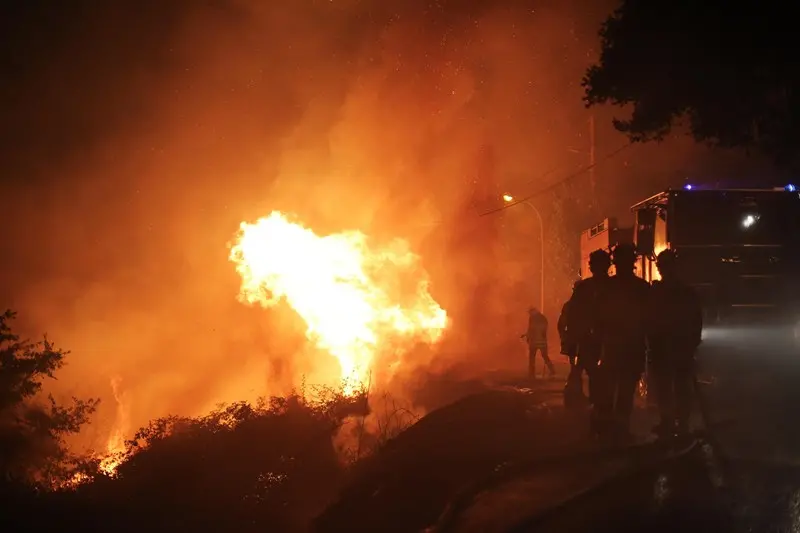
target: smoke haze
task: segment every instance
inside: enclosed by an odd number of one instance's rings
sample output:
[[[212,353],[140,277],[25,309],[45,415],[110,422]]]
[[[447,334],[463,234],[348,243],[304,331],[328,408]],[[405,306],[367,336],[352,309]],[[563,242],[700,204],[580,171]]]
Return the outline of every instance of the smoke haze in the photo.
[[[378,240],[405,238],[420,255],[432,279],[432,293],[454,319],[450,342],[418,364],[439,368],[457,362],[481,366],[518,363],[525,307],[538,299],[538,229],[523,205],[491,218],[477,215],[498,205],[502,192],[531,193],[588,163],[590,113],[582,106],[580,76],[594,58],[595,31],[614,3],[502,1],[232,1],[172,2],[57,3],[34,2],[9,25],[2,132],[5,179],[0,186],[6,214],[1,294],[4,304],[19,311],[19,326],[31,336],[44,332],[72,353],[53,391],[104,399],[93,430],[101,441],[120,418],[110,383],[115,380],[125,403],[126,432],[167,413],[198,415],[217,403],[288,392],[310,370],[303,324],[290,312],[245,307],[236,300],[240,281],[227,256],[239,224],[278,210],[294,213],[319,234],[357,228]],[[611,209],[623,209],[634,199],[619,193],[626,188],[647,194],[685,176],[686,165],[703,150],[676,141],[662,165],[649,145],[598,170],[597,199],[582,193],[585,184],[564,185],[538,205],[548,222],[546,244],[554,258],[547,266],[546,306],[552,315],[571,285],[568,248],[583,225]],[[608,124],[609,116],[597,116],[597,157],[625,142]],[[643,160],[660,170],[645,182]]]

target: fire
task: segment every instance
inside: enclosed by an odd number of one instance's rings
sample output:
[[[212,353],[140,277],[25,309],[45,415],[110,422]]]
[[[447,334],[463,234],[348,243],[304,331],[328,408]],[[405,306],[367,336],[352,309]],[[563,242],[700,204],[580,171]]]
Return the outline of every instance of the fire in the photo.
[[[116,477],[117,469],[124,459],[126,448],[124,437],[130,425],[129,404],[125,395],[120,389],[121,381],[119,377],[114,377],[109,381],[117,407],[115,424],[106,443],[106,448],[103,452],[96,455],[96,459],[99,461],[98,468],[101,472],[110,477]],[[80,471],[63,483],[60,487],[66,489],[74,488],[81,484],[91,482],[91,478]]]
[[[241,277],[240,302],[269,308],[284,300],[305,322],[307,338],[318,348],[338,359],[341,374],[336,378],[344,383],[346,393],[351,394],[368,381],[369,375],[378,356],[387,352],[408,350],[415,342],[434,343],[439,340],[447,324],[447,314],[428,292],[428,280],[419,266],[419,257],[410,251],[408,244],[401,240],[380,248],[371,248],[364,233],[351,231],[321,236],[275,210],[268,216],[251,223],[243,222],[229,256]]]
[[[656,267],[654,263],[651,267],[651,281],[658,281],[662,279],[659,271],[657,267]],[[654,248],[653,256],[656,257],[662,252],[668,248],[665,244],[657,244]]]
[[[124,437],[129,425],[128,404],[120,389],[120,378],[114,377],[110,382],[114,398],[117,405],[117,409],[115,426],[110,436],[106,445],[106,452],[100,462],[99,469],[107,475],[112,476],[116,475],[116,469],[122,461],[122,456],[126,450]]]

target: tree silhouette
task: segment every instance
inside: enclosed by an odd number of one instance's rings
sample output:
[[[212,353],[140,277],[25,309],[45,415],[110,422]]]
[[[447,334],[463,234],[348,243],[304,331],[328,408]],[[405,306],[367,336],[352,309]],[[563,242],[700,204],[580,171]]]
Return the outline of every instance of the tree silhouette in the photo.
[[[661,140],[677,122],[684,122],[696,140],[723,147],[753,148],[765,152],[784,165],[795,166],[800,162],[795,148],[800,138],[800,72],[795,66],[794,18],[775,0],[728,2],[717,0],[694,2],[687,0],[624,0],[621,6],[605,22],[600,32],[602,47],[599,62],[589,68],[583,81],[587,106],[607,103],[631,107],[632,112],[628,120],[615,120],[615,127],[635,141]]]
[[[9,322],[16,316],[13,312],[7,311],[0,316],[0,472],[5,478],[38,485],[49,485],[65,478],[77,459],[71,456],[64,444],[65,435],[78,432],[96,408],[98,400],[80,400],[74,397],[71,405],[60,405],[49,395],[46,402],[36,398],[41,391],[43,378],[53,378],[56,371],[64,365],[65,352],[57,349],[46,339],[37,343],[22,340],[12,332]]]

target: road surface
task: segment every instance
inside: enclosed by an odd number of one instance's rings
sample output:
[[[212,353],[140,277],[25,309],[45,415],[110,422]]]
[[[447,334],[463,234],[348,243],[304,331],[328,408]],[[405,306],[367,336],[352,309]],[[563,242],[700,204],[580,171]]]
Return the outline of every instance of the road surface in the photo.
[[[708,530],[721,531],[800,532],[800,426],[797,415],[800,405],[800,350],[776,329],[713,329],[709,331],[699,358],[698,370],[701,393],[711,419],[710,439],[715,446],[700,450],[661,468],[616,482],[550,516],[505,531],[631,531]],[[562,474],[554,479],[551,486],[559,486]],[[540,477],[539,484],[548,483]],[[703,423],[695,419],[695,426]]]
[[[701,352],[700,370],[712,383],[704,387],[712,416],[715,421],[714,434],[718,438],[721,450],[728,460],[735,506],[741,525],[747,524],[752,531],[800,531],[800,426],[797,415],[800,404],[800,352],[797,345],[787,341],[780,330],[758,329],[720,329],[708,332],[707,347]]]
[[[795,412],[800,408],[800,353],[796,346],[780,343],[776,332],[768,330],[713,330],[699,356],[700,390],[710,416],[712,445],[699,446],[675,460],[626,475],[631,470],[618,461],[599,461],[589,467],[578,465],[541,470],[517,477],[480,494],[452,525],[452,532],[527,531],[652,531],[699,530],[721,531],[800,532],[800,429]],[[642,442],[656,418],[641,406],[633,422]],[[595,485],[601,488],[575,499],[576,495]],[[698,429],[705,425],[697,414],[693,422]],[[572,503],[558,507],[565,499]],[[558,388],[558,381],[549,387]]]

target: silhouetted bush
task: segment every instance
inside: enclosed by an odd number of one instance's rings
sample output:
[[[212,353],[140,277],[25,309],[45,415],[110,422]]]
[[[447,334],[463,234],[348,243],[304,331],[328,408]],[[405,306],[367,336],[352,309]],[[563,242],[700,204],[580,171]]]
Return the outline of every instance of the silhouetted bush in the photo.
[[[316,402],[295,395],[285,398],[276,398],[253,405],[242,403],[225,406],[201,418],[168,417],[156,420],[140,430],[128,444],[129,448],[113,477],[102,475],[95,462],[94,481],[79,486],[68,493],[51,496],[53,501],[60,500],[58,508],[84,509],[85,520],[79,525],[83,530],[148,531],[301,531],[327,504],[342,482],[344,469],[332,442],[345,416],[351,412],[354,400],[333,394]]]
[[[108,458],[72,456],[62,442],[64,434],[79,431],[98,402],[74,400],[74,404],[63,408],[50,397],[48,406],[35,401],[44,377],[51,377],[63,364],[66,353],[55,349],[46,339],[41,343],[22,342],[8,327],[14,313],[0,314],[0,464],[4,474],[0,480],[0,497],[3,503],[1,530],[28,531],[78,530],[83,531],[271,531],[290,532],[307,530],[312,519],[321,513],[339,491],[354,460],[374,450],[400,429],[392,414],[378,425],[378,435],[370,435],[362,423],[370,408],[366,393],[348,396],[331,389],[315,389],[311,395],[298,394],[256,402],[221,406],[206,416],[195,418],[171,416],[152,421],[127,442],[127,451],[115,458],[116,470],[108,471]],[[363,444],[352,462],[333,445],[347,419],[360,429],[346,437]]]
[[[59,405],[50,395],[45,402],[37,397],[40,392],[44,378],[53,378],[56,371],[61,368],[68,353],[57,349],[46,338],[37,343],[20,340],[19,336],[13,333],[9,323],[16,316],[13,312],[7,311],[0,315],[0,473],[5,480],[11,480],[6,488],[15,487],[14,492],[22,483],[48,489],[70,477],[79,460],[68,452],[63,440],[66,435],[78,432],[96,409],[99,400],[81,400],[74,397],[72,405]]]

